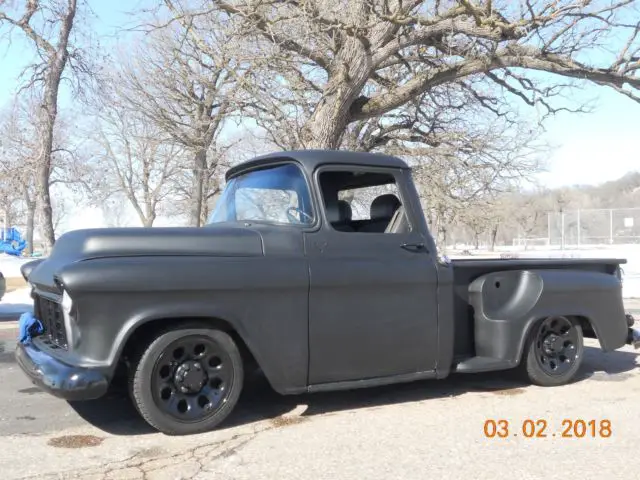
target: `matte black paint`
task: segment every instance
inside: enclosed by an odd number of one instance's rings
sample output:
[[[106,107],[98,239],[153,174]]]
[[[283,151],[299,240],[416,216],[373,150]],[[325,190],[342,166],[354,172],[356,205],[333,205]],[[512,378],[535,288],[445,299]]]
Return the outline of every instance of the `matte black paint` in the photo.
[[[419,198],[406,163],[394,157],[342,151],[305,151],[272,153],[228,170],[227,179],[248,170],[290,160],[301,166],[310,188],[317,222],[307,227],[238,222],[195,228],[159,228],[95,229],[70,232],[59,238],[49,258],[30,262],[22,267],[23,276],[34,286],[34,293],[60,302],[63,286],[73,299],[72,323],[68,334],[69,350],[49,347],[36,337],[31,347],[19,348],[16,354],[23,371],[46,390],[53,382],[75,398],[83,395],[77,390],[90,381],[101,387],[112,379],[127,343],[138,329],[156,320],[218,319],[228,323],[244,341],[275,390],[283,394],[353,388],[447,376],[452,370],[469,371],[509,368],[518,363],[528,329],[539,318],[552,314],[583,316],[591,322],[605,351],[624,345],[628,331],[616,269],[623,260],[468,260],[443,263],[436,258],[435,244],[422,213]],[[333,169],[365,167],[395,176],[412,229],[406,234],[343,233],[333,230],[324,216],[317,180],[318,171],[329,166]],[[74,372],[80,375],[77,385],[56,380]],[[87,387],[86,398],[93,398],[100,389]],[[423,249],[405,249],[402,244],[425,244]]]
[[[316,231],[305,233],[310,274],[309,311],[309,384],[314,385],[435,371],[438,352],[437,272],[433,258],[427,251],[412,251],[402,248],[402,244],[424,242],[420,229],[414,229],[411,233],[389,235],[338,231],[331,228],[322,228]],[[395,176],[401,199],[412,198],[407,180],[400,169],[386,170]],[[322,165],[314,175],[314,190],[319,191],[319,174],[328,167]],[[414,220],[414,211],[410,210],[410,222]],[[369,165],[368,172],[375,169]]]
[[[610,351],[625,345],[628,329],[626,321],[620,321],[625,315],[619,280],[615,276],[597,271],[551,270],[516,270],[492,272],[476,278],[469,286],[469,302],[474,310],[474,336],[475,356],[484,359],[496,369],[496,360],[508,368],[519,364],[526,337],[535,322],[556,314],[585,318],[593,328],[603,350]],[[469,364],[462,363],[456,367],[458,371],[477,370],[469,366],[477,365],[478,360],[474,360]]]
[[[33,344],[28,345],[18,344],[16,348],[15,354],[18,365],[27,373],[38,387],[51,394],[69,400],[87,400],[99,398],[107,392],[108,386],[108,379],[99,370],[68,365],[53,358]]]

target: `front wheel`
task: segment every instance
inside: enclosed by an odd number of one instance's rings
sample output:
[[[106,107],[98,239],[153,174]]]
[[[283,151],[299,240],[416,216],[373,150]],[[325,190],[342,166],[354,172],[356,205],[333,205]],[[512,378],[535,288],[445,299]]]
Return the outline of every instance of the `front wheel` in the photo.
[[[244,377],[243,363],[238,347],[228,334],[219,330],[203,328],[178,328],[161,334],[152,341],[133,363],[130,378],[130,390],[133,402],[141,415],[150,425],[161,432],[171,435],[182,435],[200,433],[212,430],[228,416],[236,405],[242,389]]]
[[[552,316],[542,320],[535,325],[529,335],[526,343],[521,364],[521,371],[531,383],[541,386],[557,386],[569,383],[575,376],[581,365],[584,353],[583,334],[581,326],[578,320],[562,316]]]

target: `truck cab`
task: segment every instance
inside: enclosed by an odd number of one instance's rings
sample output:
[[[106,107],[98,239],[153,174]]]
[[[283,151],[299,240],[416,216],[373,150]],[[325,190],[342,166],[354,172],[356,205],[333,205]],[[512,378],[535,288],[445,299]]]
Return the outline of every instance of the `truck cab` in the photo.
[[[232,170],[229,174],[232,178],[209,222],[213,225],[244,221],[247,226],[266,227],[269,232],[274,229],[272,222],[280,222],[287,226],[277,236],[291,254],[290,244],[299,243],[299,255],[309,272],[307,316],[309,347],[308,384],[329,388],[335,383],[398,375],[413,375],[435,371],[438,358],[438,264],[435,246],[425,224],[415,188],[405,163],[395,158],[368,154],[333,154],[309,152],[301,163],[289,160],[257,166],[264,158]],[[269,244],[265,238],[265,248],[279,248]],[[252,194],[264,198],[248,200]]]
[[[632,318],[624,313],[620,277],[620,260],[602,259],[576,260],[482,260],[440,261],[408,164],[393,156],[355,152],[308,150],[267,154],[229,169],[226,186],[205,227],[94,229],[69,232],[59,238],[49,258],[24,264],[22,273],[33,286],[34,316],[27,330],[34,334],[20,342],[15,354],[23,371],[44,390],[64,398],[89,399],[103,396],[119,370],[125,370],[133,402],[147,423],[169,434],[197,433],[215,428],[231,413],[242,390],[248,364],[258,365],[275,391],[284,395],[365,387],[443,377],[452,374],[517,368],[533,383],[545,386],[563,385],[574,378],[582,360],[585,335],[597,338],[604,351],[639,342]]]

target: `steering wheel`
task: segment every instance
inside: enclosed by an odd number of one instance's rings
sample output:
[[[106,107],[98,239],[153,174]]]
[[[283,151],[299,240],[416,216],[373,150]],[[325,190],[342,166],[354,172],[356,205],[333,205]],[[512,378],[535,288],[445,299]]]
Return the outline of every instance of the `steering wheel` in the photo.
[[[298,224],[305,223],[293,215],[292,211],[299,214],[302,218],[303,215],[306,219],[308,219],[310,223],[313,223],[313,217],[312,217],[308,214],[299,208],[295,207],[288,207],[286,211],[286,214],[291,223],[295,223]]]

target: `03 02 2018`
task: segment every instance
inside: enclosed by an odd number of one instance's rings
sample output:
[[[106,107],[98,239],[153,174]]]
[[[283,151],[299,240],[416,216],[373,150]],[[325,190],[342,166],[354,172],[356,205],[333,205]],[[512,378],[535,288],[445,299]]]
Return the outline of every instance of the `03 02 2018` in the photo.
[[[528,418],[518,421],[513,421],[506,419],[486,419],[483,426],[483,434],[486,438],[495,439],[500,439],[512,437],[537,438],[608,438],[612,436],[613,432],[612,422],[607,419],[585,419],[579,418],[573,419],[565,418],[558,422],[552,422],[546,419],[537,418],[533,419]]]

